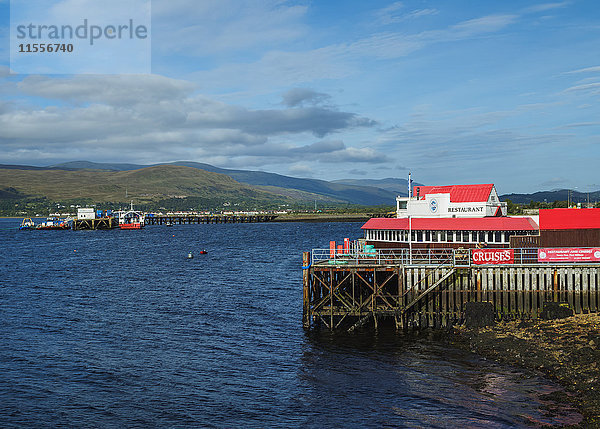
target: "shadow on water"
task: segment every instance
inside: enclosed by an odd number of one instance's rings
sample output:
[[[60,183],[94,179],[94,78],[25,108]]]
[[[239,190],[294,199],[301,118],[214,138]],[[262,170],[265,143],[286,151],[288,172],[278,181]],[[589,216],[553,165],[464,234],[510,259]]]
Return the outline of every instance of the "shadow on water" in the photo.
[[[362,332],[354,334],[332,334],[328,332],[308,333],[301,361],[300,377],[308,390],[303,399],[305,408],[317,411],[303,423],[310,427],[322,427],[337,424],[365,427],[429,427],[433,428],[468,427],[503,428],[577,424],[583,417],[567,405],[548,402],[543,396],[562,389],[556,385],[538,376],[490,362],[463,351],[449,347],[428,333],[414,334],[399,334],[389,330],[376,332]]]

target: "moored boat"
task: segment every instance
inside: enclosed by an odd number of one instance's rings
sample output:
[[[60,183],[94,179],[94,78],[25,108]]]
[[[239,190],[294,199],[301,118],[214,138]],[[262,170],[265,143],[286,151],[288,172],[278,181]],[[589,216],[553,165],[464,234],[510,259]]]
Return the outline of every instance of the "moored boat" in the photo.
[[[35,229],[35,224],[31,218],[24,218],[19,228],[20,230],[24,230]]]
[[[35,229],[40,230],[64,230],[71,229],[70,223],[66,220],[62,220],[57,218],[49,218],[44,222],[35,226]]]
[[[134,210],[133,207],[133,201],[129,211],[122,211],[118,212],[119,222],[119,228],[124,230],[143,229],[145,222],[145,216],[143,212]]]

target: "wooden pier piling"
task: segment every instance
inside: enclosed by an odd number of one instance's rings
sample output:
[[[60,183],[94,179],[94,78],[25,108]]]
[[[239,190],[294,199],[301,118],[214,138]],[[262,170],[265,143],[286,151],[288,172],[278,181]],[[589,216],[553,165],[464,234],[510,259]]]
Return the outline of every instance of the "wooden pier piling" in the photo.
[[[455,266],[451,264],[429,265],[413,265],[364,260],[358,262],[339,260],[312,262],[310,253],[306,251],[303,255],[303,325],[305,329],[324,328],[334,330],[353,330],[368,323],[376,327],[387,319],[398,328],[431,328],[446,327],[463,323],[465,319],[465,304],[469,302],[488,302],[492,304],[496,320],[538,319],[546,302],[553,302],[568,306],[575,314],[597,312],[600,308],[600,263],[554,264],[485,265]]]
[[[145,220],[146,224],[153,225],[164,225],[169,224],[173,225],[196,224],[211,224],[234,223],[246,223],[269,222],[275,219],[277,215],[262,214],[252,215],[247,215],[241,214],[239,215],[162,215],[146,216]]]
[[[72,229],[75,230],[105,230],[117,228],[119,226],[119,222],[117,219],[110,217],[104,217],[106,218],[84,219],[77,219],[73,220]]]

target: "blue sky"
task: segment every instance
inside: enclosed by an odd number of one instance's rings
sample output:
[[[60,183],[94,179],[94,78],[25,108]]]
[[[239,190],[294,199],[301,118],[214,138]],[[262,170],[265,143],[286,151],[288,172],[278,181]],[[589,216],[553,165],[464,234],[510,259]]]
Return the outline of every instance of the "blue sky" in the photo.
[[[500,193],[520,192],[569,187],[583,192],[599,189],[600,132],[600,9],[595,1],[339,1],[223,0],[217,1],[177,0],[152,2],[152,75],[9,75],[9,1],[0,0],[0,163],[42,165],[75,160],[148,163],[188,160],[208,163],[222,167],[270,171],[288,175],[326,179],[406,177],[410,169],[414,179],[426,184],[495,183]],[[65,4],[90,0],[63,0]]]

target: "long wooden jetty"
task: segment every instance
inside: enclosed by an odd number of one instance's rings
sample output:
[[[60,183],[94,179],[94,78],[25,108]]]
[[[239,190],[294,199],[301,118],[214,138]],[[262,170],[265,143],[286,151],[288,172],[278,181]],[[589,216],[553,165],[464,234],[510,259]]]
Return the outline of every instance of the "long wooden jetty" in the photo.
[[[170,224],[174,225],[193,224],[242,223],[268,222],[274,220],[278,215],[259,214],[255,215],[230,215],[216,214],[214,215],[162,215],[146,216],[145,220],[146,224],[155,225],[159,225]]]
[[[353,330],[365,324],[377,326],[383,321],[393,322],[397,329],[414,327],[425,328],[446,327],[463,323],[465,319],[465,303],[486,302],[493,306],[495,320],[538,319],[546,303],[552,302],[570,308],[575,314],[600,311],[600,262],[542,263],[537,262],[537,249],[524,249],[514,249],[514,260],[512,264],[490,265],[477,265],[472,262],[470,250],[386,250],[364,252],[329,249],[303,253],[303,325],[305,329]]]

